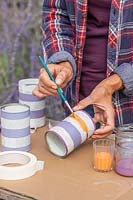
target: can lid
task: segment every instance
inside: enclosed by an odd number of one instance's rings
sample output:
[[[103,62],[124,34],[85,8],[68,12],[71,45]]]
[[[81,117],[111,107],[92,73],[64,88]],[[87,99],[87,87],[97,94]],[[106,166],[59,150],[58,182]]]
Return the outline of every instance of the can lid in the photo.
[[[30,107],[28,105],[19,103],[8,103],[10,104],[5,104],[1,106],[1,112],[10,113],[14,113],[15,114],[16,113],[25,112],[30,110]]]

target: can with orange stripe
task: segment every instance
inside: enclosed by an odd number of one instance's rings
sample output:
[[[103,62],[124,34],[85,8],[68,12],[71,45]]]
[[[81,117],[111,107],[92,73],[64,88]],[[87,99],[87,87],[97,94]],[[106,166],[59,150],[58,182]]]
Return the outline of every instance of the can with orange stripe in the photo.
[[[46,132],[45,137],[46,142],[49,150],[50,150],[50,152],[60,157],[65,157],[73,151],[79,146],[87,140],[93,133],[95,129],[95,125],[92,118],[91,117],[88,113],[82,110],[75,112],[60,122],[55,126],[51,128]]]

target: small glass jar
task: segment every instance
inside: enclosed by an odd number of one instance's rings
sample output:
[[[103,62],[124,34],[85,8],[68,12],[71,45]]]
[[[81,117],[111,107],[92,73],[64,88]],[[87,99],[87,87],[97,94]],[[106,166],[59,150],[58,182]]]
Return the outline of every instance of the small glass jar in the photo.
[[[115,144],[113,140],[106,138],[104,139],[98,139],[94,141],[93,142],[93,151],[94,155],[93,162],[93,166],[96,171],[103,172],[107,172],[112,170],[113,166],[114,154]]]
[[[115,161],[115,171],[119,174],[125,176],[132,177],[133,175],[133,124],[128,124],[121,126],[117,129],[116,138],[116,144]]]

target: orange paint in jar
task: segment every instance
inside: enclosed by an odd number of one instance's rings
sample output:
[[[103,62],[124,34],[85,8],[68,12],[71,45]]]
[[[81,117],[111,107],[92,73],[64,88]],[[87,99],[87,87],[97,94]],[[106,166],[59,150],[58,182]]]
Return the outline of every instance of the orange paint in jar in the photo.
[[[109,154],[111,153],[105,152],[96,152],[94,156],[94,169],[98,170],[99,171],[108,171],[112,170],[113,160],[113,155]]]
[[[107,138],[103,139],[100,139],[93,141],[93,150],[94,154],[93,161],[93,165],[94,169],[98,171],[105,172],[112,170],[113,166],[114,152],[115,145],[114,141]]]

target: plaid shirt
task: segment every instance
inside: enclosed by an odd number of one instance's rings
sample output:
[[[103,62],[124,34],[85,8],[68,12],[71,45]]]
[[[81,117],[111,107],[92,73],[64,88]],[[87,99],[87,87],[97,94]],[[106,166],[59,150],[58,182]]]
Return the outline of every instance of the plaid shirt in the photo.
[[[42,45],[44,58],[47,63],[57,63],[62,61],[67,60],[71,63],[73,67],[74,75],[72,82],[68,86],[65,93],[66,97],[70,100],[70,103],[73,107],[79,100],[79,96],[80,78],[82,65],[83,51],[86,35],[87,18],[88,4],[88,0],[44,0],[43,7],[43,27],[42,25],[43,34]],[[131,63],[133,60],[133,0],[112,0],[110,15],[109,34],[108,41],[107,64],[107,77],[120,66],[124,63]],[[120,90],[113,95],[113,100],[116,116],[116,125],[120,125],[133,122],[133,96],[128,96],[124,94],[123,90]]]

